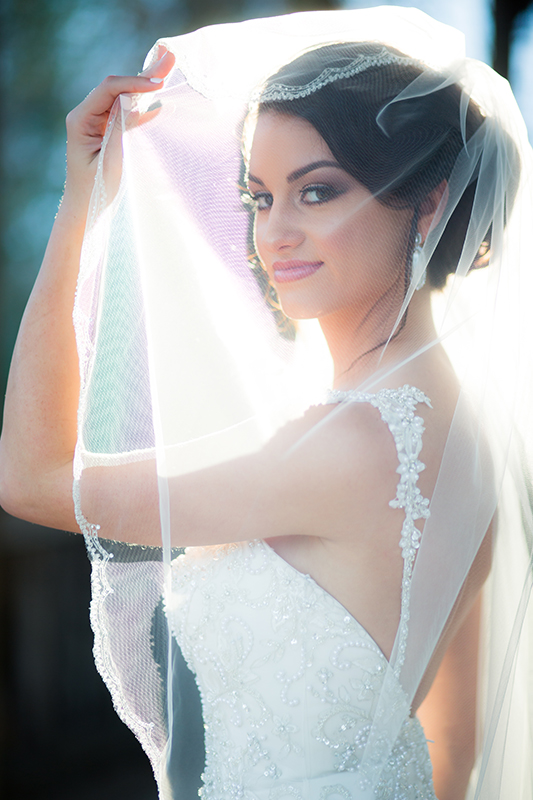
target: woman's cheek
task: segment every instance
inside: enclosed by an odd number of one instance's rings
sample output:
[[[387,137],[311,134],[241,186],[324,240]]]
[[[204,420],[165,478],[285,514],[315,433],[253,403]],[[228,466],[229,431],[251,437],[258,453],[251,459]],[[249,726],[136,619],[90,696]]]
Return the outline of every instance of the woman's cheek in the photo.
[[[255,253],[257,254],[262,265],[265,266],[264,260],[262,252],[263,251],[262,242],[262,231],[263,227],[261,223],[256,219],[253,228],[253,241]]]

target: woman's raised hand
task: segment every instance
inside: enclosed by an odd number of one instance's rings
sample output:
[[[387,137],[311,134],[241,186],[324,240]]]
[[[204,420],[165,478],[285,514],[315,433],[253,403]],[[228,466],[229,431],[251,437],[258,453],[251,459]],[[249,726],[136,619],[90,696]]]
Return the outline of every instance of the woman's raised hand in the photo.
[[[67,177],[63,205],[67,204],[71,213],[85,216],[96,173],[96,167],[104,135],[113,104],[120,94],[137,94],[151,92],[159,88],[170,71],[175,61],[174,55],[160,45],[159,59],[138,76],[109,76],[98,86],[74,109],[67,115]],[[114,146],[119,147],[118,137]]]
[[[67,117],[67,178],[63,200],[55,222],[42,266],[22,321],[12,361],[4,409],[4,425],[0,442],[0,502],[7,511],[28,520],[67,530],[77,530],[72,501],[72,461],[76,440],[79,387],[79,370],[72,318],[72,312],[87,212],[103,138],[113,103],[121,93],[145,93],[158,89],[174,64],[174,56],[161,46],[158,60],[139,76],[108,77]],[[111,152],[111,166],[118,166],[116,178],[120,176],[121,154],[121,136],[109,140],[117,155]],[[137,124],[151,118],[150,112],[139,118],[131,117]]]

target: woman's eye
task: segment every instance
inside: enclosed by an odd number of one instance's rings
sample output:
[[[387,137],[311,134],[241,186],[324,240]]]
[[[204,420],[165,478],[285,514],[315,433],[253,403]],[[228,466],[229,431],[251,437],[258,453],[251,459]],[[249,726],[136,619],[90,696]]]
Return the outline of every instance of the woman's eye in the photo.
[[[256,210],[265,210],[271,208],[273,202],[273,198],[271,194],[267,192],[260,192],[252,195],[252,200]]]
[[[308,186],[301,190],[300,194],[301,200],[303,203],[311,205],[324,203],[337,197],[339,193],[336,189],[328,185],[315,185],[311,186]]]

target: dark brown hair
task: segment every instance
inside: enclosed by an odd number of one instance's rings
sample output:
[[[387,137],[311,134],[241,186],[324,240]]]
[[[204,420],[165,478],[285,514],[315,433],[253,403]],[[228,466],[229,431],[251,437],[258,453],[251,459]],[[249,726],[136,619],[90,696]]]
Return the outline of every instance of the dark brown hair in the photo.
[[[456,83],[441,86],[446,76],[433,72],[409,59],[399,63],[382,63],[388,54],[405,58],[402,53],[378,43],[334,43],[308,51],[282,68],[266,82],[258,112],[273,111],[303,118],[318,131],[341,166],[374,194],[382,204],[399,208],[412,207],[414,212],[414,227],[410,249],[412,253],[417,216],[424,200],[444,179],[448,180],[459,155],[471,137],[484,123],[484,118],[478,107],[470,100],[462,126],[461,89]],[[427,267],[429,284],[436,289],[443,286],[449,273],[454,271],[462,251],[476,190],[477,172],[474,168],[471,179],[450,218]],[[328,68],[344,68],[361,56],[375,58],[375,64],[350,77],[333,80],[305,96],[286,100],[268,100],[268,91],[274,85],[303,86],[317,78]],[[397,100],[398,95],[417,78],[423,83],[419,96]],[[481,247],[485,254],[491,234],[487,231],[487,239]]]

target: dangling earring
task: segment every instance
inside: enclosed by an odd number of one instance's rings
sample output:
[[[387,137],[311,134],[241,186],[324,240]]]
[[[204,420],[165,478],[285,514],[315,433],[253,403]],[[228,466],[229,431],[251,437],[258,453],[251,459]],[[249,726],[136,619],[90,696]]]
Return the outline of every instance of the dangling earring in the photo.
[[[425,265],[422,264],[422,237],[420,232],[416,233],[412,256],[412,268],[411,275],[416,277],[420,271],[420,266],[423,267],[415,289],[420,290],[425,285],[426,279],[426,272]]]

